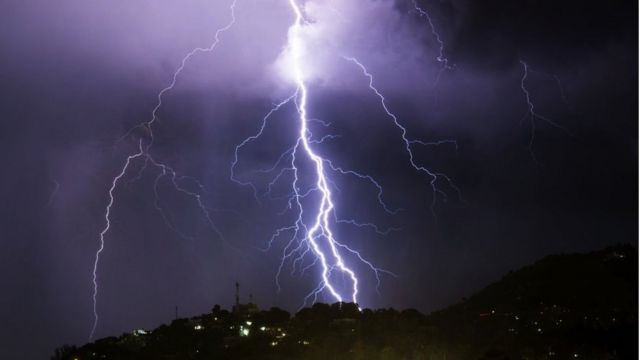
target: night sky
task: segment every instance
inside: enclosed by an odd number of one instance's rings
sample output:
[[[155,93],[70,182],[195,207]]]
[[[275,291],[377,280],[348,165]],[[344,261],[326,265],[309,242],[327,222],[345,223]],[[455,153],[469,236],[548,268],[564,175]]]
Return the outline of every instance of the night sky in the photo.
[[[631,1],[431,0],[418,2],[430,14],[452,69],[443,70],[437,59],[439,47],[425,18],[419,16],[410,0],[308,0],[305,7],[309,18],[309,116],[330,123],[328,127],[315,126],[314,135],[339,135],[318,145],[317,151],[340,166],[372,175],[384,188],[384,202],[403,211],[391,216],[377,205],[375,187],[356,178],[333,175],[337,216],[400,229],[384,236],[345,224],[335,225],[337,237],[378,266],[394,272],[398,277],[384,276],[377,294],[374,274],[351,260],[361,279],[361,306],[415,308],[427,313],[453,303],[513,270],[550,253],[587,251],[618,243],[637,244],[638,122],[637,4]],[[229,22],[229,0],[152,1],[6,0],[0,3],[0,153],[2,162],[0,228],[0,358],[47,358],[58,345],[86,343],[93,320],[91,274],[111,182],[145,133],[138,130],[119,140],[131,127],[150,119],[158,91],[168,84],[182,57],[194,47],[210,45],[216,30]],[[238,0],[235,25],[222,35],[218,48],[190,60],[159,112],[152,155],[186,177],[181,184],[201,195],[224,239],[213,232],[196,203],[173,189],[167,177],[158,184],[159,198],[153,196],[157,168],[139,172],[142,162],[136,162],[117,188],[111,227],[99,265],[98,338],[171,321],[176,304],[182,317],[208,312],[215,303],[231,307],[236,279],[241,283],[243,302],[251,292],[257,305],[296,311],[319,280],[317,268],[291,276],[290,262],[283,270],[280,293],[274,283],[285,239],[277,240],[270,251],[261,251],[277,228],[290,224],[294,215],[285,212],[286,178],[257,203],[251,190],[229,180],[235,145],[258,130],[264,114],[292,91],[281,56],[293,17],[285,0]],[[286,106],[272,117],[263,137],[241,150],[236,176],[254,180],[261,194],[270,180],[250,171],[270,167],[295,140],[297,126],[294,106]],[[411,138],[429,141],[456,139],[458,148],[449,143],[414,148],[417,161],[451,177],[462,196],[442,181],[432,215],[430,179],[410,168],[399,131],[389,120],[360,70],[340,57],[354,56],[367,65],[390,108],[405,126]],[[565,131],[538,119],[533,142],[526,100],[520,86],[523,60],[530,66],[526,83],[537,112],[561,125]],[[157,200],[175,226],[190,237],[182,237],[167,227],[155,205]]]

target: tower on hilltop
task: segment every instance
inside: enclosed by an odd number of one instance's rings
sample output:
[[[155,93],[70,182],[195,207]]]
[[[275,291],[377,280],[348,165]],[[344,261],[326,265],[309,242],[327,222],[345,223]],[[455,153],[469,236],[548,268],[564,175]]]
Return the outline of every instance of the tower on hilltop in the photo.
[[[239,307],[240,303],[239,296],[239,289],[240,285],[239,282],[236,281],[235,286],[236,286],[235,301],[235,307]]]
[[[246,304],[240,304],[240,284],[236,280],[235,304],[232,309],[233,313],[242,317],[248,318],[252,315],[259,312],[259,308],[252,302],[254,297],[250,294],[250,302]]]

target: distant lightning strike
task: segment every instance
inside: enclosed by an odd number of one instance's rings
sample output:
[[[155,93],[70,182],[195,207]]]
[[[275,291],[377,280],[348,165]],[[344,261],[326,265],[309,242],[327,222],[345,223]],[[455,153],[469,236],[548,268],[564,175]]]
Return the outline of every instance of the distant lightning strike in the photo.
[[[104,249],[105,243],[105,237],[111,226],[111,220],[110,216],[112,207],[115,201],[114,191],[119,182],[126,173],[132,161],[137,158],[144,156],[144,152],[142,144],[142,140],[139,140],[139,152],[133,154],[128,156],[120,172],[114,177],[108,192],[109,200],[105,212],[104,217],[106,225],[100,233],[99,237],[100,239],[100,243],[99,248],[96,253],[93,269],[93,277],[92,279],[94,287],[93,298],[93,307],[94,321],[89,338],[90,340],[93,336],[98,325],[97,299],[98,291],[97,270],[101,253]]]
[[[97,328],[99,317],[97,309],[98,285],[98,269],[100,256],[105,246],[105,238],[111,227],[111,215],[112,209],[115,204],[115,190],[130,168],[133,161],[139,158],[144,158],[144,162],[134,180],[139,179],[146,168],[150,164],[159,169],[160,173],[154,181],[154,192],[156,196],[155,206],[170,229],[184,238],[191,238],[180,232],[169,220],[165,212],[160,206],[158,200],[158,183],[163,176],[170,175],[172,184],[176,190],[195,199],[211,228],[219,237],[223,239],[222,235],[214,223],[210,215],[210,210],[203,202],[200,194],[188,190],[177,183],[176,174],[172,168],[155,160],[149,152],[155,140],[152,127],[158,118],[158,112],[162,106],[163,96],[175,87],[178,78],[189,60],[198,53],[212,52],[220,42],[220,36],[235,24],[235,9],[237,0],[233,0],[229,7],[231,18],[226,25],[216,30],[213,42],[207,47],[196,47],[183,57],[178,68],[172,75],[169,85],[160,90],[157,95],[157,102],[151,113],[151,119],[134,127],[123,136],[121,140],[131,135],[135,128],[144,128],[151,140],[145,145],[141,137],[138,141],[138,151],[129,155],[119,172],[112,180],[108,193],[109,200],[104,213],[105,226],[99,234],[99,247],[95,255],[92,274],[93,290],[93,311],[94,319],[89,337],[92,340]]]
[[[460,196],[461,194],[459,189],[453,182],[450,177],[443,173],[433,171],[424,166],[417,163],[412,148],[412,144],[429,145],[437,145],[451,143],[457,147],[455,140],[443,140],[436,142],[426,142],[418,140],[409,139],[407,129],[399,121],[397,117],[388,107],[384,95],[375,87],[373,75],[369,72],[363,64],[355,58],[351,57],[345,57],[346,60],[351,62],[361,69],[363,74],[368,80],[369,89],[379,98],[381,107],[389,118],[393,121],[394,125],[401,131],[401,136],[404,143],[410,165],[416,170],[427,175],[430,179],[430,184],[433,194],[431,205],[431,210],[434,217],[436,216],[435,207],[437,201],[438,195],[442,195],[446,199],[446,193],[438,188],[437,183],[439,179],[443,180]]]
[[[536,112],[535,106],[529,90],[526,85],[526,82],[530,72],[532,72],[528,63],[523,60],[519,60],[522,67],[522,76],[520,82],[520,86],[527,105],[527,111],[522,120],[528,119],[531,127],[528,149],[533,160],[537,163],[538,161],[535,155],[533,148],[536,132],[536,125],[538,120],[541,120],[548,124],[561,130],[569,136],[573,136],[567,129],[553,120]],[[554,79],[558,85],[563,102],[567,103],[565,94],[557,76],[553,75]]]
[[[436,57],[436,59],[441,66],[441,68],[438,74],[434,83],[434,87],[437,85],[444,70],[453,70],[455,66],[450,64],[448,59],[445,54],[445,45],[440,34],[437,30],[429,13],[419,6],[416,0],[412,0],[413,5],[415,10],[421,17],[425,18],[428,25],[431,31],[433,37],[438,44],[439,50],[438,54]]]

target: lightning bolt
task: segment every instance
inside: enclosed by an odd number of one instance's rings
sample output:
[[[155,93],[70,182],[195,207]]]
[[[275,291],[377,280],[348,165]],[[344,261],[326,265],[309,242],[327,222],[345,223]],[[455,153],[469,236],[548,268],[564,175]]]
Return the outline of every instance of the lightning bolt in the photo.
[[[408,138],[408,133],[406,127],[401,124],[398,118],[388,107],[384,95],[378,90],[374,84],[374,77],[360,61],[353,57],[344,57],[347,61],[351,62],[357,66],[368,80],[368,88],[379,98],[381,107],[394,124],[400,130],[402,140],[404,143],[409,162],[412,167],[419,172],[426,174],[430,179],[429,183],[433,193],[432,201],[430,206],[432,214],[436,219],[435,205],[436,206],[438,195],[441,195],[445,201],[448,197],[446,192],[442,190],[437,186],[438,180],[442,180],[457,193],[459,199],[462,201],[461,191],[455,184],[449,176],[443,173],[433,171],[423,165],[417,163],[412,149],[412,145],[431,145],[454,144],[457,150],[457,142],[454,140],[442,140],[434,142],[427,142]]]
[[[292,101],[297,96],[297,92],[280,102],[274,105],[274,107],[263,117],[261,126],[258,132],[242,141],[240,144],[235,147],[234,158],[231,167],[231,180],[237,184],[250,187],[253,191],[256,201],[260,202],[256,186],[250,181],[245,181],[238,179],[235,172],[239,159],[239,153],[241,149],[249,143],[261,137],[267,125],[268,119],[282,107]],[[292,149],[290,149],[283,154],[273,168],[266,171],[268,172],[273,170],[279,163]]]
[[[264,117],[258,130],[255,134],[248,137],[236,146],[233,160],[231,164],[231,180],[241,185],[251,188],[258,200],[258,189],[250,180],[239,179],[236,173],[240,149],[262,136],[271,116],[292,103],[295,107],[298,127],[297,136],[292,146],[282,153],[274,165],[269,168],[253,171],[265,174],[275,174],[268,185],[267,195],[271,193],[274,185],[286,176],[291,177],[291,191],[287,196],[287,206],[283,213],[292,210],[295,219],[292,224],[281,227],[274,232],[263,251],[269,250],[278,239],[285,236],[289,239],[283,246],[281,260],[275,279],[279,292],[281,288],[279,280],[286,262],[291,260],[292,266],[291,275],[298,270],[301,275],[313,266],[318,266],[320,270],[320,280],[318,285],[305,297],[303,307],[311,297],[315,301],[322,292],[326,291],[330,297],[339,302],[346,301],[358,303],[360,278],[348,260],[357,260],[373,271],[379,286],[381,274],[396,275],[388,271],[377,267],[367,260],[357,251],[338,241],[334,227],[339,224],[368,228],[383,236],[398,228],[381,229],[373,223],[364,223],[351,219],[341,219],[336,214],[333,190],[338,188],[329,175],[351,176],[369,183],[376,190],[378,202],[383,210],[391,214],[397,213],[400,209],[392,209],[383,200],[384,195],[381,185],[371,176],[352,170],[346,169],[321,156],[314,148],[339,136],[334,134],[325,135],[319,138],[314,138],[310,124],[315,122],[327,128],[331,123],[309,117],[307,108],[309,93],[302,64],[305,48],[303,32],[304,26],[310,24],[304,19],[303,11],[296,0],[287,0],[295,19],[288,31],[288,43],[285,50],[291,63],[289,69],[295,88],[291,95],[276,103]],[[307,186],[302,179],[302,164],[311,165],[313,176],[312,185]],[[336,282],[336,276],[341,276],[346,282],[342,289]],[[306,257],[313,257],[312,261],[305,266],[304,262]]]
[[[376,192],[378,202],[383,210],[390,214],[394,214],[401,210],[392,208],[385,203],[383,188],[373,177],[351,169],[347,169],[320,155],[316,148],[340,135],[330,134],[314,138],[310,123],[316,123],[329,128],[330,123],[309,117],[307,106],[309,101],[309,91],[304,70],[305,41],[303,31],[305,26],[312,25],[305,18],[301,7],[296,0],[287,0],[295,19],[288,31],[288,41],[285,51],[291,63],[289,69],[295,88],[290,95],[274,105],[263,118],[259,130],[236,146],[230,170],[232,182],[251,188],[258,203],[263,195],[272,195],[274,185],[284,178],[291,178],[290,193],[286,195],[287,205],[283,212],[293,212],[295,219],[292,224],[278,228],[271,237],[265,250],[269,250],[278,239],[286,235],[289,240],[283,245],[281,260],[276,276],[276,286],[280,289],[279,279],[286,262],[292,262],[291,275],[299,271],[300,275],[316,265],[320,270],[319,284],[305,297],[303,306],[310,298],[314,303],[321,294],[326,293],[336,301],[341,302],[345,300],[358,303],[360,279],[351,261],[367,267],[375,274],[378,290],[382,274],[396,276],[391,272],[377,267],[358,251],[337,240],[335,226],[346,225],[369,229],[382,236],[399,228],[380,229],[376,224],[341,218],[337,215],[333,191],[340,191],[331,176],[351,176],[368,183]],[[155,200],[154,204],[169,229],[186,239],[193,238],[176,227],[160,202],[159,187],[162,180],[167,178],[175,190],[195,200],[204,217],[213,231],[223,240],[222,235],[211,218],[211,210],[202,199],[201,192],[205,188],[194,179],[199,190],[193,191],[181,184],[181,178],[173,168],[153,158],[150,151],[155,139],[152,126],[157,122],[164,95],[174,88],[181,73],[190,59],[197,54],[214,51],[220,41],[220,35],[234,26],[236,0],[230,4],[231,21],[215,32],[214,40],[209,47],[197,47],[183,57],[169,84],[158,92],[156,104],[151,113],[151,119],[130,129],[121,139],[129,137],[135,129],[143,129],[148,136],[148,140],[142,137],[138,138],[136,151],[128,155],[125,162],[111,182],[108,193],[109,200],[104,213],[105,225],[99,236],[99,247],[95,255],[93,271],[93,308],[94,320],[89,339],[94,336],[99,320],[97,308],[99,262],[112,221],[111,215],[116,202],[116,191],[136,162],[142,161],[137,173],[127,183],[136,182],[148,168],[154,168],[157,172],[153,185]],[[259,194],[258,188],[252,181],[240,178],[236,172],[240,151],[251,142],[262,136],[271,116],[287,106],[293,106],[296,114],[297,136],[292,144],[270,168],[254,170],[258,173],[274,174],[264,194]],[[369,89],[379,98],[382,109],[400,131],[408,157],[409,163],[415,170],[428,176],[433,195],[431,210],[435,219],[435,206],[439,197],[447,200],[447,193],[438,187],[439,182],[444,182],[461,196],[459,190],[446,174],[433,171],[415,161],[413,146],[458,145],[453,139],[430,142],[409,138],[407,129],[389,109],[384,96],[374,85],[374,77],[360,61],[352,57],[344,57],[359,68],[368,80]],[[428,21],[435,39],[441,47],[436,59],[444,70],[452,68],[444,53],[444,45],[429,15],[414,3],[417,12]],[[306,184],[307,174],[302,174],[309,166],[312,170],[311,185]],[[344,281],[340,285],[335,277],[339,277]],[[312,261],[306,265],[307,257],[312,257]]]
[[[92,339],[98,324],[99,318],[97,308],[98,284],[97,275],[97,271],[101,254],[105,246],[105,237],[109,230],[111,225],[111,211],[115,201],[114,192],[119,182],[126,173],[132,161],[144,155],[142,140],[139,140],[138,152],[128,156],[122,169],[113,179],[108,192],[109,200],[104,213],[105,226],[99,236],[100,240],[100,244],[95,256],[93,268],[93,275],[92,279],[94,288],[93,297],[93,308],[94,322],[88,339]]]
[[[523,60],[519,60],[522,67],[522,76],[520,82],[520,87],[525,99],[527,106],[527,111],[522,120],[528,120],[530,125],[530,134],[528,146],[529,153],[534,161],[539,164],[539,162],[535,155],[533,148],[536,134],[537,124],[538,121],[542,121],[565,132],[568,136],[573,137],[573,134],[560,124],[551,119],[536,112],[535,106],[529,90],[526,85],[526,82],[530,72],[532,72],[528,63]],[[554,75],[554,78],[560,91],[562,99],[566,104],[566,99],[560,82],[558,77]]]
[[[429,13],[419,6],[417,0],[413,0],[412,2],[415,10],[420,17],[424,18],[429,26],[432,35],[435,41],[437,42],[439,49],[438,55],[436,57],[437,62],[439,63],[441,67],[434,83],[434,87],[437,86],[442,74],[446,70],[453,70],[456,65],[450,65],[448,59],[445,54],[445,45],[442,39],[440,34],[437,30]]]
[[[138,159],[144,158],[144,162],[137,174],[132,180],[140,179],[150,163],[161,171],[154,181],[154,192],[156,196],[155,207],[161,213],[162,217],[169,228],[184,238],[190,237],[180,232],[168,219],[165,212],[160,206],[158,200],[158,183],[163,176],[170,176],[172,184],[176,190],[194,199],[205,217],[212,230],[222,239],[222,235],[213,222],[210,213],[210,209],[204,203],[200,194],[189,190],[179,185],[176,172],[170,167],[156,160],[151,156],[150,151],[155,139],[153,131],[153,125],[158,119],[158,113],[163,103],[163,98],[165,94],[174,88],[179,77],[189,60],[196,54],[212,52],[220,42],[220,36],[235,24],[235,9],[237,0],[233,0],[229,7],[231,18],[227,24],[215,31],[213,42],[207,47],[196,47],[183,57],[178,67],[172,75],[171,80],[168,85],[160,90],[157,95],[157,102],[151,113],[151,119],[132,128],[123,135],[118,142],[130,136],[135,129],[143,129],[151,139],[145,144],[142,137],[138,141],[137,151],[127,156],[126,160],[117,175],[112,179],[108,194],[109,199],[104,214],[105,225],[99,235],[99,247],[95,254],[92,274],[93,290],[93,313],[94,319],[90,333],[89,339],[93,338],[99,322],[99,316],[97,308],[98,292],[98,268],[101,254],[105,247],[105,239],[111,227],[111,213],[116,200],[115,195],[116,189],[129,170],[133,162]]]
[[[296,0],[288,0],[295,20],[289,29],[288,42],[285,52],[290,60],[289,70],[295,89],[292,94],[273,105],[263,118],[257,132],[245,139],[236,146],[231,168],[231,180],[241,185],[251,187],[257,200],[259,191],[252,181],[238,178],[236,173],[241,149],[263,135],[269,120],[276,112],[293,103],[297,114],[298,134],[294,144],[283,152],[272,167],[253,171],[272,175],[266,194],[270,194],[274,185],[286,176],[291,176],[291,192],[284,212],[291,211],[295,217],[293,223],[277,229],[272,235],[263,251],[268,251],[281,238],[287,238],[282,248],[281,260],[275,277],[278,290],[282,289],[279,280],[287,262],[291,262],[291,276],[299,270],[301,276],[311,267],[318,266],[320,271],[320,282],[305,298],[303,306],[310,300],[314,302],[325,292],[336,301],[341,302],[345,300],[358,303],[360,280],[349,260],[358,262],[372,270],[377,280],[376,291],[380,285],[382,274],[396,276],[392,272],[379,268],[365,258],[356,250],[339,241],[334,227],[341,224],[370,229],[379,235],[385,235],[400,228],[381,229],[376,224],[340,218],[336,213],[333,191],[338,189],[331,179],[331,175],[350,176],[369,183],[376,190],[378,203],[386,213],[395,214],[402,209],[393,209],[385,203],[383,188],[372,176],[341,167],[318,153],[316,147],[338,135],[330,134],[317,139],[313,137],[310,123],[317,122],[326,127],[331,124],[308,117],[309,90],[305,78],[303,59],[306,51],[303,34],[304,26],[309,24],[304,17],[303,11]],[[445,145],[458,146],[456,140],[425,141],[409,138],[407,130],[387,105],[385,97],[374,85],[373,76],[360,61],[352,57],[343,58],[356,65],[368,80],[369,89],[379,98],[382,109],[400,131],[410,165],[416,170],[428,176],[433,195],[431,209],[435,219],[435,206],[439,197],[447,199],[447,193],[438,187],[438,183],[444,182],[460,195],[460,191],[446,174],[433,171],[417,162],[412,148],[416,146],[434,146]],[[306,185],[302,178],[302,164],[311,165],[313,172],[312,185]],[[443,69],[449,69],[448,61],[444,55],[444,45],[430,22],[441,48],[437,60],[443,64]],[[341,287],[337,284],[335,278],[340,275],[346,280]],[[305,266],[305,260],[309,256],[314,260]],[[430,19],[422,10],[423,15]]]
[[[357,304],[358,286],[358,278],[355,273],[345,262],[338,249],[340,245],[336,240],[330,224],[334,207],[331,190],[325,173],[327,164],[323,158],[315,153],[310,143],[310,134],[307,110],[308,92],[304,79],[304,75],[300,64],[303,48],[301,33],[304,19],[301,9],[295,0],[288,0],[295,17],[295,21],[289,31],[289,49],[292,62],[292,70],[297,89],[296,103],[299,116],[299,137],[294,150],[294,161],[292,161],[295,177],[293,186],[297,204],[300,210],[297,224],[303,224],[302,216],[304,211],[300,198],[301,194],[298,185],[299,180],[298,169],[295,164],[295,157],[298,151],[302,150],[315,165],[316,177],[316,188],[320,195],[320,199],[314,212],[315,219],[309,227],[303,226],[306,230],[305,243],[311,246],[314,253],[320,261],[322,281],[322,288],[326,288],[337,302],[342,302],[343,298],[330,278],[332,271],[336,270],[343,274],[348,276],[352,283],[349,297],[352,302]],[[320,240],[331,250],[327,252],[320,245]]]

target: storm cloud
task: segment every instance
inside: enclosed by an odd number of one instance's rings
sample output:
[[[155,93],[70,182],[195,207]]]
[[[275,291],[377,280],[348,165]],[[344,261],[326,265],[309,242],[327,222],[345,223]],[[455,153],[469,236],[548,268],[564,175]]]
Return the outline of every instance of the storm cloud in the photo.
[[[347,226],[338,227],[339,236],[378,265],[399,275],[384,278],[378,295],[373,275],[362,267],[364,307],[415,307],[425,312],[441,308],[480,288],[505,272],[550,253],[588,250],[619,242],[636,243],[637,219],[637,4],[614,1],[596,5],[570,1],[420,1],[446,45],[443,51],[455,68],[443,71],[437,57],[439,47],[426,20],[414,10],[412,1],[363,0],[306,2],[305,67],[310,87],[312,117],[331,123],[328,128],[317,127],[317,134],[339,134],[318,150],[339,165],[373,175],[385,189],[385,202],[404,211],[391,216],[377,206],[375,188],[349,177],[336,177],[338,214],[400,230],[384,236]],[[43,358],[63,343],[84,343],[91,327],[91,271],[110,183],[143,132],[118,140],[133,126],[149,119],[159,90],[166,86],[184,55],[195,47],[209,45],[216,30],[229,21],[229,1],[8,1],[0,3],[0,146],[3,172],[0,181],[0,260],[1,318],[5,319],[0,344],[4,357]],[[205,185],[203,197],[225,239],[214,234],[194,202],[175,192],[167,181],[160,184],[160,203],[188,240],[169,230],[154,205],[153,182],[157,173],[148,168],[135,183],[125,181],[117,188],[112,227],[100,266],[99,337],[170,321],[176,304],[184,316],[208,311],[216,302],[228,307],[233,302],[233,282],[240,280],[245,297],[250,291],[260,307],[279,306],[293,312],[316,282],[317,273],[284,275],[280,294],[274,281],[282,250],[280,242],[272,251],[260,251],[276,228],[290,222],[290,215],[278,215],[286,206],[283,183],[274,190],[274,198],[256,202],[250,189],[231,182],[229,172],[235,146],[258,130],[262,118],[273,105],[293,92],[287,73],[287,33],[293,17],[285,0],[238,0],[236,25],[222,35],[218,49],[190,59],[175,88],[165,97],[155,132],[153,156]],[[408,166],[398,129],[392,126],[361,72],[342,56],[354,56],[364,63],[412,138],[428,141],[456,139],[457,149],[449,143],[416,149],[419,161],[450,176],[461,190],[462,198],[444,184],[448,197],[438,196],[434,217],[429,209],[433,196],[426,179]],[[295,139],[295,108],[286,106],[271,119],[264,137],[242,150],[237,175],[248,179],[253,169],[270,167]],[[522,59],[532,68],[526,83],[540,113],[564,126],[570,134],[539,121],[530,155],[531,124],[522,120],[528,108],[520,88]],[[262,192],[269,183],[257,177]],[[185,186],[196,188],[187,178]]]

